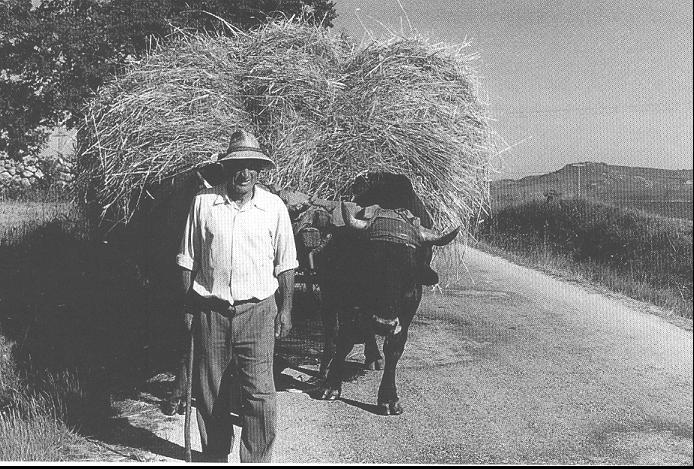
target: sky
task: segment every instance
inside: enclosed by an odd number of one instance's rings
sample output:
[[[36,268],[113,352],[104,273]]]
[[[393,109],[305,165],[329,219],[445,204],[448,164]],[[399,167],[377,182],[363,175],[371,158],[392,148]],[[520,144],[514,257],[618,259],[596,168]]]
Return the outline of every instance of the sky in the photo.
[[[493,126],[509,147],[497,158],[495,178],[516,178],[555,171],[569,163],[591,161],[619,165],[692,170],[692,1],[592,0],[335,0],[339,16],[334,23],[334,31],[344,30],[359,41],[365,38],[365,29],[378,36],[386,31],[378,22],[398,31],[409,31],[408,23],[432,40],[453,44],[470,43],[471,50],[480,53],[478,68],[494,120]]]

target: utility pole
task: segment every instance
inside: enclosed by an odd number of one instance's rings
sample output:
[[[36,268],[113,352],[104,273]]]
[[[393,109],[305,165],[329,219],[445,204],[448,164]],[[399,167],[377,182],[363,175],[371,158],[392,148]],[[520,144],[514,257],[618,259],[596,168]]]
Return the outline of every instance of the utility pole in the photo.
[[[578,198],[581,198],[581,168],[587,165],[584,163],[577,163],[572,165],[577,168],[578,168]]]

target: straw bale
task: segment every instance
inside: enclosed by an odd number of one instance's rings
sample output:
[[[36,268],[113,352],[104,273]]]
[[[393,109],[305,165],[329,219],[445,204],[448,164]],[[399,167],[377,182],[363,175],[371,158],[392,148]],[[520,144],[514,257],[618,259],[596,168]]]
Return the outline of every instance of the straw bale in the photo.
[[[353,173],[378,170],[407,174],[412,180],[414,187],[437,221],[444,223],[464,223],[486,200],[486,179],[492,143],[486,107],[476,97],[477,79],[471,64],[476,58],[449,47],[429,44],[421,37],[397,38],[381,44],[374,43],[357,53],[345,64],[341,79],[345,86],[344,98],[335,113],[340,133],[333,133],[327,143],[327,153],[334,155],[336,180],[345,183]],[[339,193],[345,188],[335,188]]]
[[[85,121],[79,132],[78,173],[78,190],[98,204],[104,213],[117,221],[130,218],[145,196],[150,185],[205,164],[212,149],[221,148],[228,139],[229,122],[240,124],[249,121],[240,98],[238,78],[241,73],[235,41],[224,37],[186,36],[133,64],[126,71],[100,90],[96,98],[88,105]]]
[[[321,28],[286,21],[267,24],[250,32],[238,32],[234,38],[208,35],[183,36],[157,48],[100,91],[87,110],[80,151],[82,193],[114,221],[128,221],[143,205],[143,199],[167,196],[157,189],[165,179],[202,166],[210,155],[225,148],[230,131],[240,127],[253,131],[278,166],[263,181],[329,199],[348,198],[350,185],[356,176],[372,171],[389,171],[407,174],[438,224],[465,224],[486,205],[489,162],[496,149],[486,104],[480,100],[479,85],[473,65],[477,57],[469,53],[467,45],[452,47],[430,43],[422,37],[395,37],[359,48]]]
[[[261,144],[277,163],[277,169],[269,181],[283,187],[290,186],[298,190],[312,191],[310,183],[323,168],[318,150],[323,139],[326,122],[341,90],[341,84],[338,80],[338,71],[346,50],[346,45],[338,39],[326,34],[322,29],[303,26],[290,22],[272,24],[244,38],[243,48],[246,53],[244,67],[247,72],[241,77],[241,91],[244,101],[245,108],[250,116],[253,132],[258,136]]]

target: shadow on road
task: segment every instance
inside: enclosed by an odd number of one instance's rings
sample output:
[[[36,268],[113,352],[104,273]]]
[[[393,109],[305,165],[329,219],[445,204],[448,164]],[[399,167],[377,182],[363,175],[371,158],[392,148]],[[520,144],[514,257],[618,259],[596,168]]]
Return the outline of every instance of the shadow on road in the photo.
[[[119,458],[107,445],[123,448],[119,456],[128,459],[128,447],[179,460],[183,458],[183,448],[160,438],[150,431],[130,425],[118,407],[118,402],[134,400],[146,407],[158,406],[172,391],[177,370],[186,341],[182,332],[181,303],[173,288],[175,277],[143,277],[142,266],[114,243],[104,243],[88,239],[81,223],[61,219],[38,227],[10,244],[0,243],[0,331],[9,356],[30,392],[53,398],[61,410],[60,420],[103,449],[103,454],[93,458]],[[289,358],[288,364],[295,367],[316,363],[322,349],[322,325],[316,312],[316,296],[298,294],[295,328],[288,340],[278,341],[277,348]],[[15,394],[0,386],[0,407],[22,406],[24,401],[12,400]],[[279,382],[279,389],[296,388],[304,383]],[[165,416],[153,414],[147,417],[159,422]],[[167,379],[151,380],[158,375],[166,375]]]
[[[132,425],[127,418],[118,418],[110,421],[108,427],[102,431],[94,435],[93,438],[107,445],[112,445],[116,447],[126,447],[172,459],[183,461],[185,451],[183,447],[162,438],[147,429],[137,427]],[[202,453],[196,451],[192,452],[193,462],[202,461]],[[142,458],[130,456],[130,459],[141,461]]]
[[[152,383],[151,377],[161,374],[175,375],[181,356],[181,345],[185,345],[180,319],[181,303],[172,286],[177,280],[170,275],[159,277],[142,275],[142,266],[115,243],[96,242],[85,236],[83,226],[69,221],[48,222],[12,245],[0,244],[0,330],[13,344],[11,354],[23,376],[34,377],[36,392],[45,392],[46,376],[71,375],[70,388],[55,390],[66,403],[65,413],[66,423],[83,434],[107,443],[126,445],[180,460],[183,449],[158,437],[151,432],[133,427],[114,413],[113,401],[123,396],[134,399],[141,390],[161,400],[170,393],[174,383],[172,379]],[[293,315],[294,327],[289,337],[277,341],[276,383],[278,391],[295,390],[308,393],[315,388],[316,371],[323,346],[323,330],[315,290],[296,292]],[[362,363],[347,362],[346,381],[353,380],[367,372]],[[372,413],[372,406],[343,400]]]
[[[347,404],[376,415],[383,415],[380,411],[378,406],[374,404],[369,404],[341,397],[339,400]]]

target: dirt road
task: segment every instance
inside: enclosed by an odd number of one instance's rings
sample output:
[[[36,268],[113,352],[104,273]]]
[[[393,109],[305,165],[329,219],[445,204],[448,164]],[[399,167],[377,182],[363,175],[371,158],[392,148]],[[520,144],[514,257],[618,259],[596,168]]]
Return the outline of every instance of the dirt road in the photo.
[[[399,393],[405,408],[404,415],[385,417],[372,413],[381,372],[365,372],[344,385],[341,402],[326,402],[313,399],[303,392],[279,392],[280,419],[275,461],[285,463],[495,463],[692,464],[692,342],[691,321],[680,321],[679,325],[644,311],[645,305],[564,282],[471,249],[464,258],[471,275],[458,286],[443,293],[428,293],[423,301],[398,370]],[[174,459],[183,442],[182,417],[171,417],[153,431],[160,441],[170,441],[169,449],[150,458],[158,461]],[[285,372],[300,380],[300,372],[288,368]],[[351,356],[355,361],[361,360],[357,349]],[[229,460],[238,461],[237,447]]]

